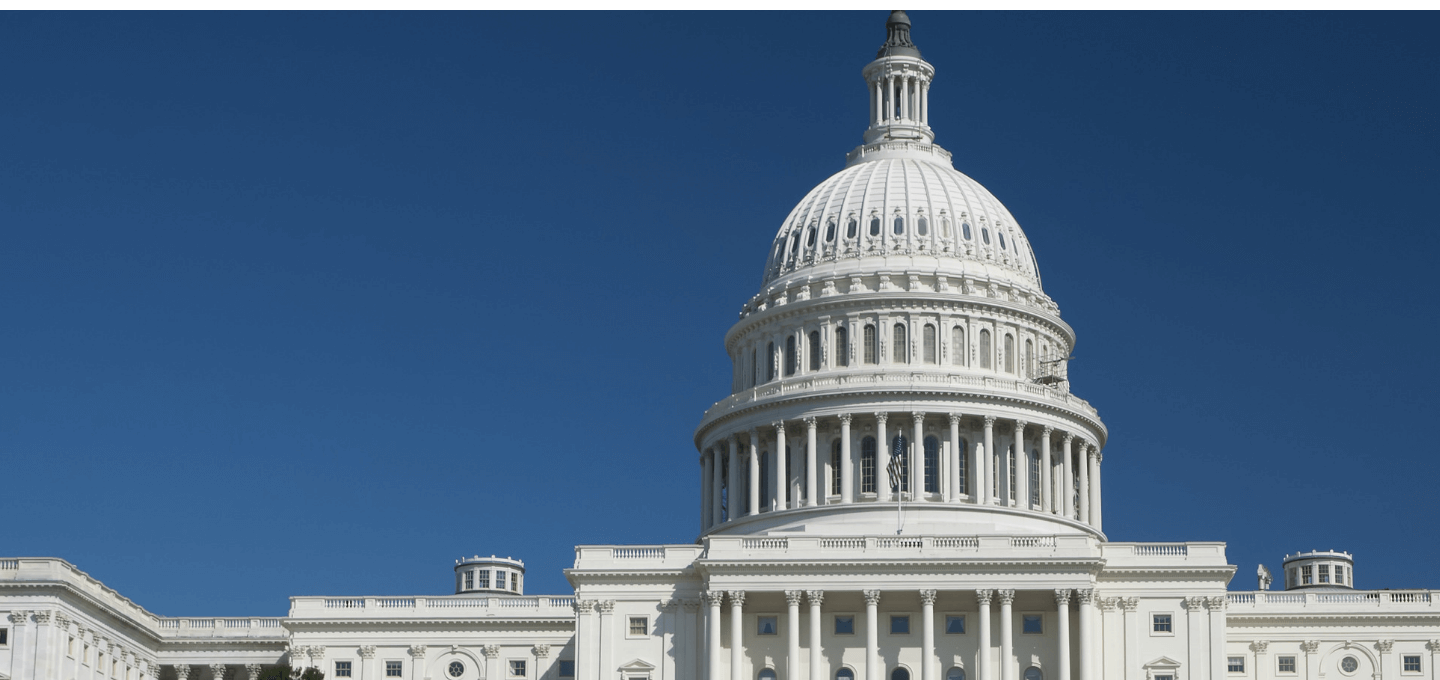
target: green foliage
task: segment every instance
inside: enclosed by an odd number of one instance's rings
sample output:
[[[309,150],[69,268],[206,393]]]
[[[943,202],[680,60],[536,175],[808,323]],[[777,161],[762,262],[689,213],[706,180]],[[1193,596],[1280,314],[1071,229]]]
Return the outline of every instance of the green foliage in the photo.
[[[325,674],[317,668],[308,668],[301,672],[285,664],[275,665],[264,669],[259,676],[259,680],[324,680]]]

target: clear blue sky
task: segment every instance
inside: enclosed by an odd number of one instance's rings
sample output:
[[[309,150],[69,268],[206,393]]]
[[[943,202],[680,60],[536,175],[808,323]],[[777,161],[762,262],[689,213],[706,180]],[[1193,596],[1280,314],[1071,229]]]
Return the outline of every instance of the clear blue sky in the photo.
[[[758,283],[769,242],[788,210],[859,142],[867,110],[861,71],[884,38],[885,11],[860,13],[426,14],[264,13],[7,13],[0,17],[0,351],[0,554],[61,556],[160,615],[283,615],[289,595],[448,593],[455,556],[490,552],[526,559],[531,593],[564,592],[574,544],[685,542],[695,539],[698,475],[691,435],[703,409],[729,390],[722,336]],[[939,142],[1011,209],[1034,244],[1047,291],[1079,334],[1072,389],[1096,405],[1112,432],[1105,459],[1106,528],[1112,540],[1224,540],[1238,572],[1231,588],[1253,588],[1255,565],[1303,548],[1353,550],[1361,587],[1440,587],[1436,479],[1436,197],[1440,168],[1440,14],[1032,14],[913,12],[914,38],[938,71],[930,106]]]

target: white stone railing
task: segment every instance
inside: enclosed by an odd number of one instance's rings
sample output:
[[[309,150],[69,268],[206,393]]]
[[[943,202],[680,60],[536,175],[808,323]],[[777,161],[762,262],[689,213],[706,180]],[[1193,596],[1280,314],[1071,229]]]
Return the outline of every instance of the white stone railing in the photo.
[[[451,617],[485,615],[481,610],[512,615],[523,611],[525,615],[546,616],[569,616],[573,614],[574,596],[437,596],[433,597],[368,597],[346,598],[292,597],[291,618],[315,618],[419,616]]]
[[[670,570],[687,568],[702,554],[703,548],[693,544],[675,544],[671,545],[626,546],[605,545],[601,546],[577,546],[575,568],[665,569]]]
[[[279,640],[285,639],[288,634],[283,627],[283,620],[277,617],[255,618],[239,618],[157,617],[156,626],[163,638],[257,638]]]
[[[616,559],[664,559],[665,555],[665,547],[635,547],[633,548],[627,547],[612,548],[612,557]]]
[[[1234,611],[1239,612],[1254,610],[1306,608],[1316,607],[1373,608],[1440,608],[1440,600],[1435,591],[1283,591],[1276,592],[1254,591],[1229,593],[1227,599]]]
[[[1018,556],[1057,554],[1098,556],[1096,549],[1098,542],[1086,535],[966,536],[844,536],[737,537],[723,536],[709,536],[706,557],[710,559],[744,558],[761,554],[812,557],[817,559],[845,555],[858,555],[870,553],[877,557],[973,555],[978,551],[1001,554],[1012,553]]]
[[[1188,547],[1184,544],[1140,544],[1135,546],[1134,554],[1138,556],[1188,556]]]
[[[891,367],[886,369],[844,369],[811,375],[787,378],[737,392],[715,403],[704,413],[703,422],[709,422],[726,413],[740,408],[791,397],[820,395],[828,392],[852,393],[858,388],[929,390],[945,389],[959,391],[1029,396],[1066,406],[1097,421],[1099,412],[1085,400],[1052,387],[1018,379],[995,376],[957,374],[948,369]]]

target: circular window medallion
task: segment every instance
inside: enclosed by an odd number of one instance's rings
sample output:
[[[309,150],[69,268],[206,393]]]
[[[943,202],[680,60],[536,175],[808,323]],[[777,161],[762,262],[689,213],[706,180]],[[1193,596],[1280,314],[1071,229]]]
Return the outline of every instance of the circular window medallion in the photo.
[[[465,665],[459,661],[453,661],[448,666],[448,674],[452,677],[457,678],[463,675],[465,671]]]
[[[1359,667],[1358,660],[1353,656],[1346,656],[1341,660],[1340,665],[1341,670],[1347,674],[1355,672]]]

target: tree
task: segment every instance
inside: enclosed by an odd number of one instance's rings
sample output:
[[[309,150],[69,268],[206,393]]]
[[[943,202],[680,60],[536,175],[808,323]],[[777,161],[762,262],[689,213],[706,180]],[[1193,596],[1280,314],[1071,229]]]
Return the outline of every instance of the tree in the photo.
[[[324,680],[325,674],[317,668],[295,669],[285,663],[265,668],[259,676],[259,680]]]

